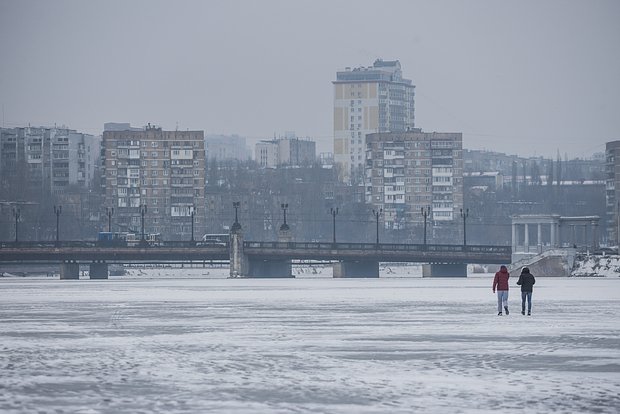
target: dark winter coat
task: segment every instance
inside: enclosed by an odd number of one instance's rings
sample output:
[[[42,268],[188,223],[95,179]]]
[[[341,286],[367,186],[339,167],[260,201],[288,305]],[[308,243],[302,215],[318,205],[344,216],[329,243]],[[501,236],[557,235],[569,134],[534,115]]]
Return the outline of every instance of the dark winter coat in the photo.
[[[521,285],[521,291],[524,292],[532,292],[533,290],[533,286],[536,282],[534,277],[528,270],[527,272],[523,271],[520,275],[516,285]]]
[[[505,266],[501,266],[500,271],[496,273],[494,278],[493,285],[493,289],[494,293],[496,290],[503,291],[508,291],[509,289],[508,278],[509,280],[509,273]]]

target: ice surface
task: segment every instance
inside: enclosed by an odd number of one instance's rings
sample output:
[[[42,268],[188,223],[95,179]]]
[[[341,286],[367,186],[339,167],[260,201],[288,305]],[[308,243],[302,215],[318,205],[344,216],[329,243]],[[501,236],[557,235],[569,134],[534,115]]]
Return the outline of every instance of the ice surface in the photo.
[[[0,279],[0,413],[48,412],[109,413],[127,412],[308,413],[400,413],[423,412],[473,413],[548,412],[598,412],[617,413],[620,406],[620,278],[538,278],[533,297],[533,317],[520,315],[520,295],[515,286],[510,292],[511,316],[497,317],[490,276],[450,279],[399,278],[351,279],[316,278],[268,280],[196,278],[130,277],[106,280]]]

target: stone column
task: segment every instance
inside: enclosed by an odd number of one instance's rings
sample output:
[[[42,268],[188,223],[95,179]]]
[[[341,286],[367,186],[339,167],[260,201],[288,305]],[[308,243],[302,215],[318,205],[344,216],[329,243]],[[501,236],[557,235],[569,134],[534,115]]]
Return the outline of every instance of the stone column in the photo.
[[[517,250],[517,224],[513,223],[512,224],[512,252],[516,252]]]
[[[550,225],[550,246],[553,250],[554,249],[557,247],[556,244],[556,224],[554,220]]]
[[[584,245],[586,251],[588,251],[588,238],[587,223],[585,223],[583,227],[583,231]]]
[[[594,221],[592,223],[592,237],[593,243],[592,241],[593,250],[597,250],[599,248],[598,229],[598,222]]]
[[[542,252],[542,225],[543,224],[539,223],[537,225],[537,240],[538,254],[541,254]]]
[[[524,252],[529,253],[529,225],[530,224],[526,223],[524,225]]]
[[[240,226],[237,227],[233,226],[230,239],[230,277],[246,277],[248,274],[248,260],[244,253],[243,242],[244,242],[243,233]]]
[[[515,228],[515,242],[514,247],[515,245],[515,251],[518,252],[520,251],[519,248],[520,239],[519,234],[519,229],[520,225],[516,223]]]

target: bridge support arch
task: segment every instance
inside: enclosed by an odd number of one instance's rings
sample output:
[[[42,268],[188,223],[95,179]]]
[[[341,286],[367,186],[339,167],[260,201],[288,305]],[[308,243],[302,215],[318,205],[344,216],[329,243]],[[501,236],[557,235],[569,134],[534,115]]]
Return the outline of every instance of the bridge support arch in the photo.
[[[467,264],[423,264],[423,277],[467,277]]]
[[[75,262],[63,262],[60,266],[60,280],[79,280],[79,264]]]
[[[353,260],[344,260],[333,264],[333,278],[379,278],[379,262],[374,260],[361,260],[357,261]]]
[[[104,262],[94,262],[89,265],[89,275],[90,279],[108,279],[108,264]]]

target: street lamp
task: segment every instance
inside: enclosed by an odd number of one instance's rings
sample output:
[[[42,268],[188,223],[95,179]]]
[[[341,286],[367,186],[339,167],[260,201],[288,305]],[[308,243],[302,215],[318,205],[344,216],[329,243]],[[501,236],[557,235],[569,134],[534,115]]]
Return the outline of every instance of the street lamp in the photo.
[[[424,220],[424,224],[423,243],[426,247],[427,241],[427,219],[430,215],[430,207],[428,206],[426,207],[422,207],[421,210],[421,215],[422,213]]]
[[[147,207],[146,204],[142,204],[139,206],[141,217],[141,244],[143,244],[144,245],[146,241],[145,239],[144,226],[144,215],[145,215],[147,211]]]
[[[334,209],[335,208],[330,208],[330,214],[332,215],[333,219],[333,242],[335,245],[336,241],[336,216],[338,215],[339,211],[339,209],[338,208]]]
[[[195,210],[194,206],[190,206],[191,224],[191,241],[193,244],[194,240],[194,222]]]
[[[232,230],[235,231],[239,231],[241,228],[241,226],[239,222],[238,221],[238,209],[240,206],[240,202],[236,201],[238,202],[233,202],[233,207],[235,210],[235,221],[232,226]]]
[[[464,237],[463,241],[463,245],[466,246],[466,222],[467,218],[469,215],[469,209],[467,208],[464,212],[462,208],[460,210],[460,215],[463,219],[463,237]]]
[[[288,227],[286,216],[286,212],[288,208],[288,203],[283,203],[282,202],[281,207],[283,211],[283,221],[284,221],[280,228],[281,231],[284,231],[289,230],[289,225]]]
[[[114,212],[114,208],[112,207],[113,208],[106,207],[106,214],[108,217],[108,232],[112,233],[111,232],[111,217],[113,216]]]
[[[12,211],[15,219],[15,243],[18,243],[18,222],[21,216],[21,213],[19,208],[15,208],[15,206]]]
[[[377,211],[373,209],[372,212],[376,219],[376,245],[380,244],[379,243],[379,217],[383,210],[381,208]]]
[[[61,215],[62,211],[62,206],[60,205],[58,206],[54,205],[53,207],[55,215],[56,215],[56,243],[58,246],[59,242],[59,216]]]

